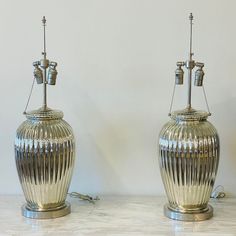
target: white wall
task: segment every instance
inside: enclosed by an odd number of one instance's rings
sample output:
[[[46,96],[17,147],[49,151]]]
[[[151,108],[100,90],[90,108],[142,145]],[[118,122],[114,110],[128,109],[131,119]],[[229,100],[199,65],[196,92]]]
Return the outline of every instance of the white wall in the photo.
[[[22,193],[15,166],[13,144],[16,129],[25,118],[22,114],[28,95],[32,80],[32,62],[41,58],[42,42],[42,32],[41,19],[44,14],[47,18],[47,36],[48,58],[58,62],[59,76],[56,87],[49,87],[49,107],[63,110],[66,119],[74,129],[77,139],[77,160],[70,190],[93,194],[164,194],[157,158],[157,137],[162,125],[169,119],[167,115],[173,86],[176,60],[187,60],[189,28],[188,14],[192,11],[194,15],[194,59],[205,63],[205,86],[213,116],[209,119],[218,129],[221,139],[221,158],[216,184],[223,184],[228,193],[236,195],[235,181],[236,177],[236,77],[235,73],[236,63],[236,2],[232,0],[225,1],[221,0],[196,1],[184,0],[175,1],[167,0],[75,0],[71,1],[65,0],[18,1],[0,0],[0,66],[1,70],[0,103],[1,108],[0,137],[0,193]],[[182,87],[177,89],[174,109],[184,108],[186,100],[186,90]],[[42,86],[36,86],[30,104],[30,109],[37,108],[41,105]],[[201,90],[195,88],[193,102],[195,108],[206,109]]]

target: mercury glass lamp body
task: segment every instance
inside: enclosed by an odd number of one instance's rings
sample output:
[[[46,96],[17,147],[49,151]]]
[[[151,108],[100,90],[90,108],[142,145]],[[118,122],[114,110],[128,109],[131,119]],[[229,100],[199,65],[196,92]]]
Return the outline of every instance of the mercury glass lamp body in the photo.
[[[212,207],[208,205],[218,168],[220,147],[218,134],[215,128],[207,119],[208,113],[192,110],[188,110],[178,111],[171,114],[171,120],[165,124],[160,133],[159,140],[159,162],[162,178],[169,203],[165,207],[165,214],[169,217],[179,220],[194,221],[207,219],[212,216]]]
[[[33,218],[32,211],[37,215],[37,212],[45,212],[44,216],[49,215],[54,211],[54,216],[58,217],[68,213],[69,209],[65,201],[70,183],[74,164],[75,154],[75,142],[72,130],[69,124],[63,120],[63,114],[62,112],[49,109],[46,110],[41,109],[27,113],[27,120],[22,123],[17,130],[15,142],[15,156],[17,169],[22,188],[27,202],[26,207],[31,213],[27,215]]]

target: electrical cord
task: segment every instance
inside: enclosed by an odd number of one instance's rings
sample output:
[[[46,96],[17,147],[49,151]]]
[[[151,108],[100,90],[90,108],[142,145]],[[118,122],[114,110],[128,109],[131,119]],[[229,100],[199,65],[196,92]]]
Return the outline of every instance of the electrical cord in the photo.
[[[24,110],[23,114],[26,114],[26,111],[28,107],[31,97],[33,89],[35,82],[35,77],[34,77],[31,87],[28,99]]]
[[[73,198],[77,198],[81,200],[87,201],[91,203],[95,204],[96,201],[100,200],[98,196],[95,197],[95,198],[88,195],[86,195],[76,192],[72,192],[67,194],[69,195],[69,196]]]
[[[224,198],[226,195],[226,193],[224,191],[224,187],[222,185],[218,185],[218,186],[214,188],[212,192],[210,197],[216,199]]]

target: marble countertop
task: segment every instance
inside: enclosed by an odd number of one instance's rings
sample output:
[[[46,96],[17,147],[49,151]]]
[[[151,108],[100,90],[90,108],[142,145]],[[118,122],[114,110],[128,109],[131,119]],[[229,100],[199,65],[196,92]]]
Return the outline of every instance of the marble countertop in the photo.
[[[67,216],[55,219],[45,220],[41,220],[27,219],[21,215],[20,207],[24,202],[23,196],[9,195],[2,195],[0,198],[0,207],[1,211],[0,218],[0,235],[12,235],[16,236],[21,235],[27,236],[30,235],[39,236],[43,235],[62,236],[78,235],[85,236],[104,236],[108,235],[117,236],[121,235],[130,236],[147,236],[151,235],[164,236],[214,236],[218,235],[223,236],[236,236],[236,198],[211,199],[210,203],[214,208],[214,217],[210,220],[199,222],[184,222],[171,220],[163,216],[163,206],[166,201],[164,197],[137,197],[109,196],[100,197],[101,199],[94,204],[76,199],[72,198],[67,198],[72,206],[72,213]]]

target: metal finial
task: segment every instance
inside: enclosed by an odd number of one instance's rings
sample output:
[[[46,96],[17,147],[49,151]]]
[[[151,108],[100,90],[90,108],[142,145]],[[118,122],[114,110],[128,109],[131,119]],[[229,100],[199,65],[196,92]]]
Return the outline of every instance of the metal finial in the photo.
[[[46,24],[46,19],[44,15],[42,21],[44,27]]]
[[[193,14],[191,12],[189,16],[190,21],[194,20],[193,19]]]

